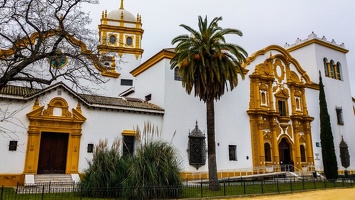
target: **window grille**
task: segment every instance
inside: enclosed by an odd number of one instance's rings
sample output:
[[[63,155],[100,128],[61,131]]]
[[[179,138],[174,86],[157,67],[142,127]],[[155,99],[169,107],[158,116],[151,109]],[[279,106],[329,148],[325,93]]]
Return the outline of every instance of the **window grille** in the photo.
[[[199,128],[197,122],[196,123],[195,130],[194,128],[190,134],[189,132],[188,148],[188,152],[189,164],[193,166],[197,169],[202,166],[206,164],[206,151],[207,153],[206,147],[205,136]]]

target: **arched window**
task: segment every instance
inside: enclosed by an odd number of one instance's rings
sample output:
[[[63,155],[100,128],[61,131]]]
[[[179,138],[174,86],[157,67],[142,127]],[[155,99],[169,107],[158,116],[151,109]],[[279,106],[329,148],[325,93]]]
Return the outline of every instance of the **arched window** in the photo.
[[[329,74],[330,79],[331,78],[335,78],[334,62],[333,60],[332,60],[330,61]]]
[[[300,145],[301,160],[301,162],[306,162],[305,149],[304,145]]]
[[[261,92],[260,90],[261,100],[261,105],[263,106],[267,106],[267,96],[266,98],[267,92],[262,90]]]
[[[126,43],[129,47],[130,46],[133,44],[133,40],[132,37],[127,37],[126,39]]]
[[[336,74],[334,75],[336,75],[336,79],[338,80],[342,80],[341,73],[341,66],[340,62],[337,62],[336,66],[335,64],[335,70]]]
[[[301,110],[301,103],[300,99],[302,98],[299,97],[295,97],[296,106],[296,110],[299,111]]]
[[[271,161],[271,148],[269,143],[265,143],[264,145],[265,157],[265,161]]]
[[[323,59],[324,67],[324,72],[326,77],[329,77],[328,66],[328,62],[327,58],[325,58]]]

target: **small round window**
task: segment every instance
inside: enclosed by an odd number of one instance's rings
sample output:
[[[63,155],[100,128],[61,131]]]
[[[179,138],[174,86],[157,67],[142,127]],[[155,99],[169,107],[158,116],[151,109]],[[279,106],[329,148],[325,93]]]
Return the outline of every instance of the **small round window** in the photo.
[[[109,42],[112,44],[116,43],[116,39],[117,40],[115,36],[113,35],[112,34],[109,38]]]
[[[131,46],[133,41],[132,38],[133,37],[127,37],[126,40],[126,44],[130,46]]]

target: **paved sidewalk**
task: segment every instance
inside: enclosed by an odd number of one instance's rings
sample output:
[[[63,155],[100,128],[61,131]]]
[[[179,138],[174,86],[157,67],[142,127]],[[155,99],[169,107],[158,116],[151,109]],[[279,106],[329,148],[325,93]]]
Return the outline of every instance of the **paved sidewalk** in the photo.
[[[309,191],[293,193],[283,194],[268,195],[256,196],[248,197],[226,198],[220,198],[220,200],[227,200],[225,199],[232,200],[350,200],[354,199],[355,200],[355,187],[351,188],[328,189],[312,191]]]

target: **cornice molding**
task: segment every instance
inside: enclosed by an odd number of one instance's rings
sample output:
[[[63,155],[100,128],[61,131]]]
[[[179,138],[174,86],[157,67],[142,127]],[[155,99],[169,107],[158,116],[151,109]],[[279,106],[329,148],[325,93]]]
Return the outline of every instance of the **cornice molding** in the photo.
[[[166,58],[167,59],[171,59],[173,58],[175,54],[174,52],[163,49],[145,62],[130,72],[135,78],[137,76],[148,69],[153,66],[160,61]]]

